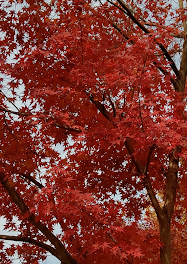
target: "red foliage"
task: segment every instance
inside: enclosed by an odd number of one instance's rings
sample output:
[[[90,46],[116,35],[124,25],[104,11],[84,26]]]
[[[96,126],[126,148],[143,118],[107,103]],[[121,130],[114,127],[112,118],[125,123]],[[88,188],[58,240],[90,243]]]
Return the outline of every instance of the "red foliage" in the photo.
[[[174,36],[183,36],[179,22],[186,20],[184,12],[173,13],[173,7],[161,0],[145,1],[144,7],[142,1],[126,1],[127,11],[121,2],[92,2],[88,0],[54,0],[48,1],[38,0],[0,1],[0,28],[1,32],[0,49],[1,76],[0,105],[0,157],[1,163],[0,214],[6,221],[5,227],[6,237],[0,234],[0,239],[7,240],[24,241],[8,248],[1,241],[0,248],[0,257],[4,263],[10,263],[16,253],[23,259],[23,263],[37,263],[46,256],[47,250],[64,263],[132,263],[158,263],[160,242],[150,225],[144,227],[144,209],[151,204],[146,191],[147,186],[144,181],[148,176],[155,194],[165,193],[166,179],[165,175],[171,153],[180,163],[178,174],[178,195],[176,199],[176,207],[187,208],[186,173],[187,143],[186,108],[185,91],[178,93],[179,73],[172,58],[180,47]],[[9,236],[9,231],[15,231],[15,236]],[[59,232],[56,236],[52,234],[55,229]],[[124,145],[130,139],[130,147]],[[178,218],[174,215],[173,222]]]

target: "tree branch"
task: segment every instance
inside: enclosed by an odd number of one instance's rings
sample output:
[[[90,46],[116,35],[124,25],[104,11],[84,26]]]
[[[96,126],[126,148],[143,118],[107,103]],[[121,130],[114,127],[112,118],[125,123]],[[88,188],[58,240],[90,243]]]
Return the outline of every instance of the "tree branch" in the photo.
[[[99,102],[99,100],[95,99],[93,95],[89,95],[89,98],[91,101],[97,108],[102,114],[104,117],[110,121],[111,121],[111,117],[110,114],[106,109],[104,105]],[[85,92],[87,93],[86,90]]]
[[[20,116],[29,116],[30,114],[31,113],[26,113],[18,111],[19,112],[14,111],[4,108],[0,107],[0,111],[1,111],[13,114]]]
[[[122,29],[113,21],[113,18],[112,20],[112,24],[115,29],[127,40],[133,45],[134,44],[132,40],[130,40],[130,39],[127,35],[123,33]],[[158,63],[154,61],[153,60],[153,64],[157,66],[156,67],[166,76],[170,74],[160,66],[158,66]],[[173,84],[173,79],[175,83],[176,81],[176,80],[172,78],[170,78],[170,79]]]
[[[35,215],[32,213],[30,213],[29,209],[14,187],[14,184],[10,178],[6,176],[3,172],[0,172],[0,181],[5,190],[6,190],[14,202],[18,207],[24,216],[25,215],[27,220],[38,229],[42,232],[51,243],[53,245],[54,245],[58,253],[58,257],[57,258],[63,262],[61,263],[68,264],[77,264],[77,261],[71,257],[71,256],[67,251],[64,246],[48,228],[43,224],[39,221],[35,221]]]
[[[136,167],[137,171],[140,175],[143,175],[144,174],[144,170],[139,162],[137,161],[136,160],[134,156],[134,149],[132,144],[131,139],[127,138],[125,141],[125,143],[124,143],[127,150],[132,159],[132,161]]]
[[[112,20],[112,24],[115,29],[127,40],[131,39],[123,33],[121,28]]]
[[[19,108],[6,96],[2,90],[0,92],[6,99],[6,101],[7,99],[9,103],[13,105],[13,107],[15,107],[19,112]]]
[[[31,174],[27,174],[21,173],[21,177],[22,176],[32,182],[41,189],[45,187],[44,186],[31,176],[29,175]]]
[[[58,258],[58,254],[55,248],[52,247],[42,242],[36,240],[29,237],[15,236],[4,235],[0,235],[0,239],[5,240],[10,240],[24,242],[32,244],[37,246],[46,250],[56,257]]]
[[[148,194],[156,213],[159,220],[163,219],[165,215],[164,212],[164,211],[160,206],[156,197],[149,178],[148,174],[144,176],[143,182]]]
[[[67,130],[73,132],[82,132],[82,130],[80,128],[76,127],[69,127],[65,125],[60,124],[56,122],[51,125]]]
[[[183,79],[183,88],[181,88],[180,81],[181,77],[179,76],[181,75],[174,62],[170,55],[162,44],[156,41],[157,44],[163,52],[163,54],[167,59],[170,63],[172,69],[176,75],[177,77],[177,79],[175,79],[171,77],[170,80],[174,87],[176,91],[183,91],[184,89],[185,84]],[[136,19],[131,11],[125,4],[122,0],[117,0],[122,6],[125,10],[124,10],[117,5],[112,2],[113,1],[108,0],[108,2],[115,6],[125,14],[129,16],[133,21],[135,23],[147,34],[151,32],[147,29]],[[127,40],[129,41],[130,39],[130,43],[133,44],[133,42],[127,35],[123,33],[122,29],[116,24],[112,18],[111,17],[113,27]],[[156,62],[153,62],[158,68],[165,76],[169,75],[167,71],[165,70],[160,66],[158,66]],[[174,37],[180,37],[181,39],[181,36],[175,36],[174,34]],[[185,65],[184,62],[183,65]]]
[[[50,125],[52,125],[57,127],[62,128],[66,130],[68,130],[74,132],[81,132],[83,131],[79,128],[75,127],[71,127],[64,125],[63,125],[59,123],[55,122]],[[0,111],[9,113],[20,116],[32,116],[32,114],[24,112],[17,111],[19,112],[14,111],[4,108],[0,107]]]
[[[175,86],[175,90],[178,92],[184,92],[185,88],[187,73],[187,37],[185,37],[183,45],[182,57],[181,59],[179,75],[177,79],[175,81],[174,79]]]
[[[135,24],[147,34],[151,33],[150,32],[147,28],[138,21],[134,16],[131,11],[124,2],[123,0],[117,0],[119,4],[123,7],[126,12],[126,16],[127,14]],[[170,63],[170,65],[172,69],[178,78],[179,76],[179,72],[173,60],[170,55],[162,44],[156,41],[157,44],[163,52],[165,56]]]
[[[148,172],[150,162],[152,154],[156,146],[154,143],[150,148],[150,150],[148,156],[145,170],[145,174],[149,173]]]
[[[111,98],[110,97],[109,93],[107,91],[107,95],[109,99],[109,101],[113,111],[113,117],[116,117],[116,111],[114,103],[113,103]]]
[[[134,156],[134,149],[132,143],[130,139],[126,139],[125,144],[126,147],[128,152],[132,159],[133,163],[134,163],[139,174],[143,176],[143,182],[148,194],[154,208],[157,215],[159,219],[162,219],[164,216],[164,212],[162,208],[160,206],[156,197],[150,181],[149,177],[147,173],[145,175],[145,169],[143,169],[139,161],[136,160]],[[150,163],[150,156],[153,150],[149,153],[147,163],[147,166],[149,162]]]
[[[140,23],[134,16],[132,12],[127,6],[123,0],[117,0],[117,1],[123,8],[126,12],[126,13],[131,19],[134,23],[138,25],[138,27],[142,29],[144,32],[148,34],[149,33],[151,32],[149,30],[145,28],[145,26]]]

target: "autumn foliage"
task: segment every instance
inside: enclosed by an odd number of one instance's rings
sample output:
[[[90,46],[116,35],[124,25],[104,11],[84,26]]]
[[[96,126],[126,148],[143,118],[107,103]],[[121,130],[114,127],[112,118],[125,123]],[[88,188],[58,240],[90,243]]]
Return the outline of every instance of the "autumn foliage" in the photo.
[[[0,215],[5,221],[4,229],[0,237],[0,256],[2,263],[13,263],[13,258],[20,258],[22,263],[38,263],[46,258],[49,252],[64,264],[85,264],[151,263],[172,264],[185,263],[187,257],[185,241],[187,240],[186,227],[187,192],[187,126],[186,93],[185,89],[187,70],[186,7],[181,0],[178,4],[162,0],[113,0],[104,1],[78,0],[0,0],[0,141]],[[9,239],[13,243],[6,246]]]

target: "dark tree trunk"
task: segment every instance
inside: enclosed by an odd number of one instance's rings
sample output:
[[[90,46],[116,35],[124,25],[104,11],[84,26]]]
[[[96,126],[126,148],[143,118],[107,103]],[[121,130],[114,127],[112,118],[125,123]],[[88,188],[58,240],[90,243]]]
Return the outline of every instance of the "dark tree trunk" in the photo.
[[[167,219],[167,215],[163,220],[159,222],[160,237],[160,241],[162,245],[160,248],[160,264],[171,264],[171,251],[172,253],[171,244],[171,227],[169,219]]]
[[[166,174],[166,180],[165,199],[164,206],[161,214],[157,214],[158,222],[159,222],[160,240],[161,244],[162,244],[160,248],[160,264],[171,264],[172,262],[171,255],[172,251],[171,244],[171,222],[173,214],[175,203],[176,198],[177,182],[178,164],[178,160],[172,152],[169,157],[169,163],[168,170]]]

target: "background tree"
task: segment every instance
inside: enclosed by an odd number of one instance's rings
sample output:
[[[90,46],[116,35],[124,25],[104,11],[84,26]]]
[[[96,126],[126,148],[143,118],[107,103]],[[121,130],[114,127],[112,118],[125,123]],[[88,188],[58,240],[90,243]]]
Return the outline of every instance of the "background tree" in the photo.
[[[93,2],[85,0],[61,1],[26,0],[16,1],[0,1],[1,54],[0,139],[1,170],[0,175],[1,187],[0,214],[6,221],[5,227],[7,235],[1,235],[1,260],[10,264],[13,255],[18,254],[24,263],[36,263],[46,257],[46,252],[50,252],[63,263],[116,263],[154,263],[171,264],[171,225],[180,225],[179,231],[185,234],[185,221],[179,221],[187,208],[186,175],[186,94],[185,89],[187,69],[186,11],[181,0],[177,8],[166,1],[103,1]],[[159,227],[160,239],[155,239],[151,222],[144,227],[144,209],[151,205],[155,211]],[[6,247],[5,240],[23,241],[22,244]],[[15,236],[8,235],[8,230],[18,231]],[[56,236],[54,230],[57,226],[60,230]],[[160,247],[160,261],[157,255]],[[174,207],[178,208],[174,214]]]

